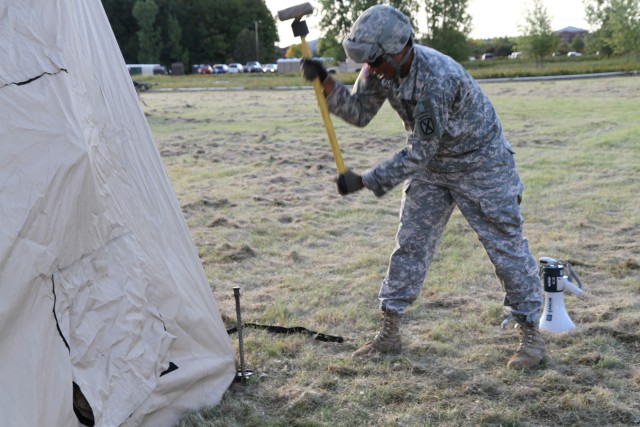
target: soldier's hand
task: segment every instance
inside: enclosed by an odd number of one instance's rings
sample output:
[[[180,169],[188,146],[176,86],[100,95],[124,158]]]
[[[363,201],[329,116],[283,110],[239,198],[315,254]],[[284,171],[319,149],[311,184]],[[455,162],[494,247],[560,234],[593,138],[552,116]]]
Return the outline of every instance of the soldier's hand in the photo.
[[[326,78],[327,78],[328,74],[321,61],[316,60],[308,58],[304,58],[301,64],[301,68],[302,74],[305,79],[312,82],[315,78],[319,78],[320,82],[323,83]]]
[[[348,169],[342,174],[339,174],[335,181],[337,185],[338,191],[342,196],[352,193],[356,192],[364,188],[364,184],[361,175],[355,173]]]

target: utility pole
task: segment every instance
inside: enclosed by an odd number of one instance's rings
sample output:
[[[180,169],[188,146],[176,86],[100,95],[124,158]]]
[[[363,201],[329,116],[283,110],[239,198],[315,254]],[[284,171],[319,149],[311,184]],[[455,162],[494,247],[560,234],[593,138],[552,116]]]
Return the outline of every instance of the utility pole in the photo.
[[[260,22],[256,20],[255,22],[254,20],[255,30],[255,45],[256,57],[256,61],[260,62],[259,61],[259,43],[258,26],[258,22]]]

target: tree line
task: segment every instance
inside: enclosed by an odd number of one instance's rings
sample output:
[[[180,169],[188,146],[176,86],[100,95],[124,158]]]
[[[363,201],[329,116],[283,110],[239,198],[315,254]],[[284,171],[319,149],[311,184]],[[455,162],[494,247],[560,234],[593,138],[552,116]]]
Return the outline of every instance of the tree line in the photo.
[[[278,37],[275,20],[263,0],[101,0],[126,63],[158,63],[167,65],[181,61],[185,66],[202,63],[228,63],[232,62],[245,63],[249,61],[273,62],[279,55],[275,47]]]
[[[383,3],[393,5],[411,17],[414,29],[418,28],[415,24],[421,17],[427,24],[424,33],[415,35],[418,42],[436,49],[460,61],[489,52],[503,57],[516,50],[540,62],[553,53],[558,51],[576,50],[582,52],[607,56],[636,54],[640,61],[640,2],[636,0],[583,0],[588,23],[597,30],[585,36],[574,39],[570,46],[563,46],[551,26],[552,18],[541,0],[532,0],[524,14],[525,24],[520,27],[518,37],[505,37],[488,40],[476,40],[469,38],[472,27],[472,18],[467,11],[470,0],[390,0],[381,2],[373,0],[354,0],[350,1],[318,0],[321,6],[321,28],[326,35],[319,43],[320,55],[344,60],[345,56],[339,42],[347,35],[353,23],[362,12],[374,4]]]
[[[257,60],[266,64],[281,56],[276,44],[278,40],[276,21],[263,0],[101,0],[127,63],[159,63],[167,65],[177,61],[185,64],[245,62]],[[541,0],[533,0],[525,14],[525,24],[519,29],[520,37],[495,39],[489,42],[469,39],[472,28],[472,18],[467,11],[470,0],[318,0],[317,4],[321,17],[319,26],[323,35],[318,44],[318,55],[344,61],[345,57],[341,42],[359,15],[369,7],[379,3],[389,4],[403,11],[412,21],[414,29],[418,29],[417,21],[427,22],[423,34],[415,34],[419,43],[433,47],[461,61],[484,52],[491,52],[502,56],[502,52],[518,50],[539,61],[562,47],[551,26],[551,18]],[[605,55],[636,55],[640,61],[640,3],[636,0],[583,0],[588,23],[596,30],[575,41],[574,50]],[[299,56],[299,46],[293,45],[286,56]]]

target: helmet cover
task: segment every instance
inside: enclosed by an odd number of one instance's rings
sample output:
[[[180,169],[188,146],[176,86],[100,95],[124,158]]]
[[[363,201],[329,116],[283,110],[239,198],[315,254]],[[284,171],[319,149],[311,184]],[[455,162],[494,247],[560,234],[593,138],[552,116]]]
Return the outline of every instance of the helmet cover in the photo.
[[[373,62],[384,54],[395,54],[401,52],[411,37],[413,33],[409,19],[404,14],[394,7],[386,5],[376,5],[364,11],[355,22],[349,34],[343,41],[343,47],[347,55],[356,62]]]

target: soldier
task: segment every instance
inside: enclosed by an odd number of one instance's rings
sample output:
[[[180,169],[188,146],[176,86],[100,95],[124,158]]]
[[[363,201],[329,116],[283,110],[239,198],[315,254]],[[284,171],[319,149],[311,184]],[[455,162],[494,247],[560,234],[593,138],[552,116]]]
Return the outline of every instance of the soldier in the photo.
[[[407,144],[403,150],[360,175],[348,169],[336,179],[339,193],[346,196],[365,187],[380,197],[404,180],[399,226],[387,273],[379,292],[380,307],[383,314],[381,331],[371,341],[353,353],[353,357],[366,357],[381,353],[400,354],[402,349],[400,330],[401,318],[407,306],[415,301],[421,289],[437,243],[456,205],[477,234],[494,266],[505,293],[504,305],[520,326],[520,345],[506,366],[516,369],[533,368],[541,363],[545,354],[544,341],[537,327],[543,301],[536,263],[522,234],[523,222],[519,205],[524,187],[516,170],[512,148],[503,133],[500,121],[491,103],[475,81],[460,64],[436,50],[415,44],[409,19],[397,9],[386,5],[376,5],[362,13],[343,42],[347,55],[356,62],[364,64],[351,93],[345,86],[328,75],[321,62],[309,59],[303,61],[302,71],[306,80],[320,78],[330,111],[353,125],[365,127],[387,100],[403,121],[407,132]]]

